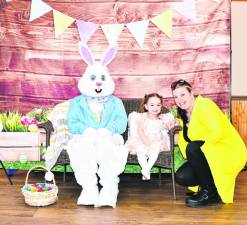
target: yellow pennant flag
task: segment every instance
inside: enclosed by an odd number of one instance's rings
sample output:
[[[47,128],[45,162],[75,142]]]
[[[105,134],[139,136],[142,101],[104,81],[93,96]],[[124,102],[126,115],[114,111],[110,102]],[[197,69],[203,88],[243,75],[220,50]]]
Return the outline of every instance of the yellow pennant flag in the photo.
[[[173,14],[173,10],[171,9],[151,19],[152,24],[153,23],[163,32],[169,37],[171,38],[172,34],[172,24]]]
[[[75,20],[75,19],[64,14],[58,11],[53,9],[54,22],[55,32],[55,37],[58,37],[58,35],[62,34],[68,26],[69,27]]]

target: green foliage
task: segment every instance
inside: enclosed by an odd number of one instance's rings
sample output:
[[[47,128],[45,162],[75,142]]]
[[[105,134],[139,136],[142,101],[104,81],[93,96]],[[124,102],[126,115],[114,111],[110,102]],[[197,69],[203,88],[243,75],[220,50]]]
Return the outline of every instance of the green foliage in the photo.
[[[22,124],[21,125],[21,121],[22,115],[17,112],[10,112],[6,113],[1,113],[0,115],[0,119],[2,123],[3,129],[3,131],[8,132],[27,132],[28,130],[28,128]]]
[[[176,105],[172,106],[169,110],[173,115],[175,119],[176,118],[178,117],[177,106]]]
[[[40,109],[36,108],[24,116],[22,115],[18,112],[14,112],[0,113],[0,123],[1,127],[0,131],[7,132],[22,132],[37,131],[38,129],[37,124],[40,123],[47,121],[47,118],[49,111],[45,109],[41,108]]]
[[[42,108],[36,108],[34,109],[27,114],[27,116],[36,120],[37,122],[42,123],[47,121],[47,118],[50,111],[48,109]]]
[[[40,162],[29,161],[25,163],[21,163],[20,161],[10,161],[6,162],[3,162],[4,165],[6,169],[13,169],[28,170],[34,166],[39,166],[37,165],[44,166],[45,166],[45,162],[44,161]]]

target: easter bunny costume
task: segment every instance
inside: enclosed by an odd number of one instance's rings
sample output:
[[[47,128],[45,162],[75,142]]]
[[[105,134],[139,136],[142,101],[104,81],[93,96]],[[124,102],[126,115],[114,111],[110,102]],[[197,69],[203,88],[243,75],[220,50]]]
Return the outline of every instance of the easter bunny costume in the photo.
[[[87,69],[79,81],[78,85],[81,95],[74,98],[70,102],[67,118],[69,131],[73,134],[71,139],[68,144],[68,152],[73,170],[77,181],[82,187],[82,191],[77,202],[78,205],[94,205],[95,207],[108,206],[115,208],[117,200],[118,192],[119,174],[124,171],[128,153],[121,135],[126,130],[127,122],[127,116],[122,101],[117,97],[113,95],[115,87],[113,79],[110,76],[106,67],[113,59],[117,51],[115,46],[109,48],[99,62],[95,61],[88,47],[80,42],[79,47],[80,53],[83,59],[88,65]],[[99,192],[98,178],[99,176],[99,182],[102,187]]]

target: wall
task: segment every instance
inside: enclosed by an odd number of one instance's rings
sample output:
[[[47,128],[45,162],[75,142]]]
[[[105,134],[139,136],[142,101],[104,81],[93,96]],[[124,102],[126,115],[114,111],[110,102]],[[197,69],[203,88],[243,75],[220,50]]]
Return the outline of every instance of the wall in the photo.
[[[170,89],[171,82],[180,78],[188,79],[195,86],[195,92],[206,95],[216,101],[222,109],[229,110],[230,102],[230,65],[229,48],[230,42],[229,38],[230,26],[230,6],[228,0],[224,0],[219,3],[215,1],[202,0],[196,1],[197,21],[194,22],[174,11],[172,39],[168,37],[150,22],[147,32],[143,48],[140,48],[126,27],[123,31],[118,41],[118,52],[116,58],[109,66],[109,70],[116,84],[116,95],[122,98],[141,98],[146,93],[157,91],[164,96],[169,107],[173,102]],[[53,14],[50,12],[29,23],[30,6],[31,0],[23,0],[21,1],[11,1],[0,13],[0,111],[13,110],[27,111],[41,105],[50,106],[78,95],[77,83],[86,67],[79,54],[78,49],[79,33],[74,23],[59,37],[54,39],[54,31]],[[162,13],[178,1],[136,0],[114,1],[100,0],[96,1],[82,0],[67,0],[61,1],[43,0],[54,9],[74,18],[101,24],[108,23],[128,23],[154,17]],[[106,39],[101,29],[97,30],[88,43],[95,57],[98,58],[108,46]]]
[[[247,96],[247,73],[246,69],[247,67],[246,62],[247,62],[246,58],[247,50],[247,28],[246,30],[247,24],[247,1],[233,1],[231,5],[231,21],[232,19],[231,28],[231,34],[232,56],[232,96]]]
[[[5,0],[0,0],[0,11],[7,5],[7,1]]]
[[[232,122],[242,137],[247,147],[247,84],[246,58],[247,46],[247,32],[246,28],[247,22],[246,24],[247,18],[247,0],[236,1],[232,1],[231,8],[231,35],[232,57],[232,72],[231,70],[232,78]]]

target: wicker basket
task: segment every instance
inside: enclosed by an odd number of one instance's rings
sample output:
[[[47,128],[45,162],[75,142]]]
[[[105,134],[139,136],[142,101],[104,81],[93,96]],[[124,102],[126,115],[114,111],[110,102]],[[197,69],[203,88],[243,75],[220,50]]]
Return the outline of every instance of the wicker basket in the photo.
[[[34,169],[38,168],[42,168],[49,172],[50,171],[46,168],[42,166],[33,166],[28,172],[26,176],[25,184],[21,189],[25,199],[25,203],[31,206],[46,206],[52,204],[56,202],[58,198],[57,195],[58,191],[58,187],[56,185],[55,180],[53,175],[53,183],[45,183],[46,187],[51,187],[52,189],[48,191],[40,192],[34,192],[25,189],[26,185],[28,185],[28,180],[30,172]]]

